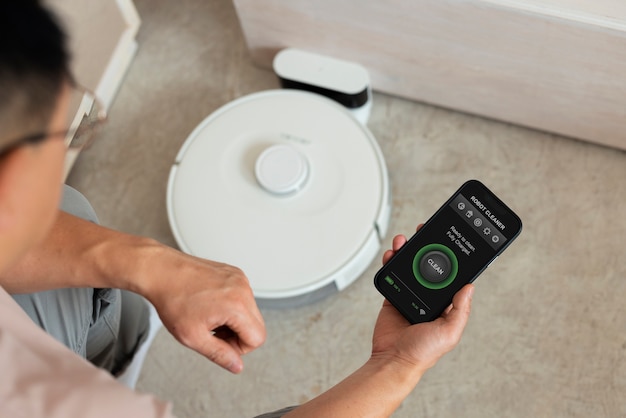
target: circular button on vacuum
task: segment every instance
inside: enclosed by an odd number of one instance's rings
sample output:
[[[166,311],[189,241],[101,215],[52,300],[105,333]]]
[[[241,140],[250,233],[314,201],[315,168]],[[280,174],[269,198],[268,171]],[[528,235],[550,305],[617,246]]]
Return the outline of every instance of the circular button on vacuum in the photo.
[[[452,263],[451,262],[447,255],[440,251],[435,250],[427,253],[421,258],[419,265],[419,269],[422,276],[424,278],[430,282],[435,283],[439,283],[448,278],[451,272]]]
[[[271,193],[278,195],[286,195],[300,190],[306,181],[308,176],[308,165],[304,156],[293,147],[285,144],[278,144],[268,148],[258,157],[255,167],[255,174],[259,183],[263,188]]]
[[[431,289],[441,289],[446,287],[454,281],[458,272],[458,261],[453,251],[449,248],[441,244],[430,244],[421,248],[414,257],[413,264],[413,273],[418,282],[425,287]]]

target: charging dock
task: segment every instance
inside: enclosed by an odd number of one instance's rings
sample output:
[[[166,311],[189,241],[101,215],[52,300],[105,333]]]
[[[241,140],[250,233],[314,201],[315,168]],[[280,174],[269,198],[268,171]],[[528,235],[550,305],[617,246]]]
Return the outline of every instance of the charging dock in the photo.
[[[287,48],[280,51],[273,60],[273,68],[279,79],[283,88],[303,90],[323,95],[345,106],[364,126],[368,121],[372,105],[370,81],[368,73],[364,67],[358,64],[293,48]]]

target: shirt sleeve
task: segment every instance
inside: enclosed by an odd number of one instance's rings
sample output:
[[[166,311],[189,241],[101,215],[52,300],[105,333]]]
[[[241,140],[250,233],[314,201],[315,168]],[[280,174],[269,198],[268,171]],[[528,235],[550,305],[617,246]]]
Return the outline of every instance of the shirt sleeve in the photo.
[[[0,288],[0,417],[29,418],[66,418],[70,417],[93,418],[129,417],[138,418],[173,418],[170,404],[162,401],[151,395],[137,393],[118,382],[107,372],[97,368],[55,340],[33,323],[30,319],[4,290]]]

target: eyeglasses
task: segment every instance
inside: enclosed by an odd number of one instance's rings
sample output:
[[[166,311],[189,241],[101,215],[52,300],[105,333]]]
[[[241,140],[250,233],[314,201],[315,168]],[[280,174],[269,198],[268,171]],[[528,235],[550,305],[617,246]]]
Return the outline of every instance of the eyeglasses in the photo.
[[[107,114],[103,104],[91,90],[76,84],[72,84],[75,90],[80,93],[83,101],[87,100],[91,102],[89,110],[83,116],[78,125],[61,131],[53,132],[41,132],[23,137],[12,142],[8,145],[0,149],[0,157],[21,146],[41,143],[48,138],[62,138],[69,142],[67,147],[70,149],[80,150],[88,148],[91,144],[100,128],[107,119]]]

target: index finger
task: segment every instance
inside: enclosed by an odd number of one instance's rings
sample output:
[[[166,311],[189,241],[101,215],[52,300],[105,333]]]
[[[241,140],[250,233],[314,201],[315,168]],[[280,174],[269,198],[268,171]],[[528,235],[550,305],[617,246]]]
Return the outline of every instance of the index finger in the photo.
[[[195,350],[213,362],[235,374],[240,373],[243,369],[243,363],[242,356],[252,351],[262,345],[266,339],[265,323],[254,315],[235,315],[225,320],[219,321],[224,323],[216,327],[210,332],[205,332],[199,347]]]

